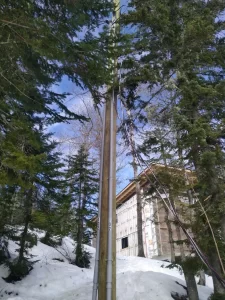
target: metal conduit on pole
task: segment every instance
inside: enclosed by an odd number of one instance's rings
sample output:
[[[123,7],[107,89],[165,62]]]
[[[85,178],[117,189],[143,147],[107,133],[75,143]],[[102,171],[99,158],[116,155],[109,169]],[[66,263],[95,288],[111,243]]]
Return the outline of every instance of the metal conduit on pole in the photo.
[[[115,176],[116,170],[116,122],[117,116],[116,112],[117,98],[117,92],[115,89],[115,83],[117,83],[117,57],[111,60],[112,74],[112,83],[108,90],[108,97],[105,103],[105,112],[102,144],[101,163],[101,170],[99,204],[98,226],[97,235],[97,244],[94,275],[93,286],[92,300],[116,300],[116,180]],[[114,39],[118,30],[118,23],[120,11],[119,5],[121,0],[113,0],[115,8],[112,20],[111,35],[113,40],[112,47],[113,49],[115,45]]]
[[[111,119],[110,128],[110,146],[109,177],[109,195],[108,216],[108,241],[107,262],[107,276],[106,291],[107,289],[106,298],[107,300],[111,300],[112,298],[112,280],[113,276],[112,272],[113,254],[112,256],[113,248],[113,241],[112,226],[116,226],[113,223],[113,190],[114,182],[113,184],[115,174],[113,174],[114,168],[113,169],[114,158],[113,160],[114,152],[114,144],[113,146],[114,138],[114,89],[112,92],[112,97],[110,105],[110,115]]]

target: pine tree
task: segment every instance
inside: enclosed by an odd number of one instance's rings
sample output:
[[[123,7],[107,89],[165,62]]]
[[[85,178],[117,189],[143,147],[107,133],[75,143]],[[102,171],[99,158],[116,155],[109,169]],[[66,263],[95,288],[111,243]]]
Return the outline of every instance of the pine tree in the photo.
[[[5,180],[9,184],[9,179],[10,177],[14,186],[17,186],[17,194],[20,198],[20,208],[23,213],[19,224],[24,225],[19,242],[19,256],[14,262],[10,264],[11,273],[7,279],[9,281],[14,281],[19,279],[27,274],[32,267],[25,256],[27,247],[28,231],[29,225],[32,221],[32,214],[33,208],[36,202],[37,190],[41,188],[50,191],[56,189],[58,184],[58,180],[60,176],[59,168],[61,168],[62,164],[57,153],[53,152],[55,148],[55,143],[50,140],[51,135],[43,133],[42,129],[38,128],[35,118],[28,118],[21,115],[20,121],[16,120],[11,129],[5,133],[4,141],[1,148],[4,154],[2,161],[3,170],[1,179],[1,183],[5,185]],[[9,177],[9,173],[14,175]]]
[[[2,54],[0,60],[0,78],[1,82],[0,93],[0,142],[4,143],[5,135],[20,127],[25,129],[30,126],[25,124],[29,119],[36,119],[37,124],[43,128],[56,122],[62,122],[73,119],[86,120],[86,118],[71,112],[64,103],[68,94],[54,92],[55,88],[65,76],[81,88],[89,89],[94,95],[98,95],[98,89],[107,79],[104,59],[106,51],[103,40],[102,44],[92,33],[100,24],[102,19],[106,18],[111,8],[107,1],[78,1],[74,3],[70,1],[59,1],[21,1],[17,3],[13,1],[3,1],[0,8],[1,24],[0,30],[1,34],[0,42],[2,47]],[[12,184],[14,174],[8,165],[4,157],[4,152],[0,148],[0,159],[4,161],[1,182]],[[89,28],[88,33],[82,37],[81,33],[84,28]],[[101,56],[97,53],[101,49]]]
[[[188,294],[190,299],[199,299],[198,294],[197,285],[195,281],[196,272],[200,270],[200,265],[201,261],[196,257],[192,257],[185,250],[189,249],[189,252],[192,253],[192,249],[187,239],[182,236],[182,230],[176,219],[170,211],[171,206],[168,201],[164,202],[158,195],[157,190],[164,194],[165,190],[182,223],[184,227],[193,234],[192,226],[194,221],[193,218],[193,208],[189,206],[190,202],[189,193],[191,186],[189,177],[194,176],[194,174],[187,173],[183,164],[184,159],[180,150],[175,127],[171,116],[172,112],[169,108],[161,110],[160,103],[156,105],[151,105],[146,108],[148,121],[148,130],[145,131],[145,138],[140,149],[147,159],[149,165],[154,162],[164,165],[158,171],[155,164],[157,181],[146,194],[153,194],[158,198],[157,203],[160,209],[164,210],[165,214],[165,221],[168,232],[168,240],[170,244],[171,258],[172,265],[179,263],[183,270],[186,281]],[[151,176],[151,181],[154,182],[154,176]],[[149,201],[152,201],[150,196]]]
[[[127,109],[128,120],[128,124],[126,132],[126,139],[127,143],[130,147],[130,153],[132,157],[132,163],[131,163],[133,170],[135,185],[137,204],[137,231],[138,247],[138,251],[137,256],[141,257],[145,257],[143,239],[143,205],[142,201],[141,188],[138,176],[138,160],[136,150],[135,134],[134,129],[135,128],[134,124],[134,120],[131,116],[131,112]]]
[[[68,160],[68,169],[66,173],[66,177],[68,181],[69,189],[69,194],[71,197],[71,203],[75,210],[76,216],[77,227],[76,238],[76,246],[75,253],[76,255],[75,264],[80,267],[89,267],[89,257],[88,253],[84,250],[82,244],[87,241],[88,228],[88,224],[95,215],[96,217],[97,206],[96,197],[98,190],[98,181],[97,172],[93,168],[94,163],[89,157],[88,151],[86,149],[85,145],[81,145],[80,149],[79,149],[77,154],[69,157]]]
[[[67,94],[55,92],[55,88],[61,81],[65,77],[81,88],[89,90],[95,96],[95,101],[99,101],[98,88],[107,81],[108,71],[105,71],[105,58],[106,48],[104,42],[100,42],[98,36],[92,34],[110,12],[111,6],[107,1],[59,1],[21,1],[17,3],[13,1],[2,1],[0,7],[0,41],[2,53],[0,60],[0,140],[1,144],[0,155],[0,166],[1,170],[0,183],[0,206],[6,211],[1,223],[1,238],[10,223],[24,225],[20,239],[18,259],[11,266],[11,273],[8,280],[16,280],[28,273],[30,266],[27,262],[26,251],[29,225],[33,224],[32,215],[44,194],[51,196],[58,190],[62,188],[59,183],[62,178],[59,171],[61,165],[59,156],[54,151],[55,143],[52,143],[49,135],[43,134],[46,127],[56,122],[60,123],[69,120],[86,120],[86,118],[71,112],[64,104]],[[49,206],[54,221],[55,212],[53,208],[57,204],[51,200]],[[46,224],[47,229],[52,230],[49,217]],[[16,220],[13,216],[18,216],[16,211],[20,211],[20,216]],[[88,29],[87,34],[83,34],[83,29]],[[68,197],[62,194],[61,200]],[[20,207],[16,208],[18,202]],[[62,200],[65,204],[67,200]]]
[[[13,1],[2,1],[0,9],[1,23],[1,41],[2,53],[0,61],[1,95],[1,102],[0,106],[1,116],[1,127],[9,126],[12,110],[15,114],[17,109],[22,109],[26,111],[32,111],[38,114],[42,113],[49,117],[51,121],[61,122],[69,118],[78,118],[77,114],[71,113],[63,103],[67,95],[54,92],[53,86],[59,84],[64,75],[81,88],[89,88],[96,96],[98,87],[105,83],[107,76],[104,59],[106,50],[104,45],[92,33],[109,14],[111,5],[106,1],[102,0],[88,1],[53,1],[28,1],[22,0],[17,3]],[[88,33],[82,36],[82,30],[88,28]]]
[[[169,106],[173,108],[172,118],[180,138],[180,145],[190,166],[195,168],[199,184],[199,198],[211,220],[223,261],[224,250],[220,242],[224,237],[224,179],[224,149],[223,145],[224,133],[223,127],[224,111],[224,62],[223,58],[225,49],[222,31],[224,27],[224,20],[220,17],[225,8],[225,4],[221,1],[214,0],[210,1],[154,1],[134,1],[130,2],[133,9],[124,17],[125,24],[134,25],[134,32],[132,36],[133,47],[128,59],[124,60],[124,68],[128,68],[124,75],[123,86],[146,84],[150,92],[150,99],[157,102],[159,98],[166,99],[165,90],[171,93]],[[217,255],[213,255],[215,247],[210,230],[204,215],[196,221],[195,233],[197,240],[209,257],[212,265],[219,275],[223,276],[222,268]],[[213,273],[214,287],[214,293],[225,294],[224,288]],[[143,99],[132,103],[133,107],[145,108],[149,104],[149,100]],[[199,216],[200,207],[196,205],[196,212]],[[211,196],[209,201],[202,201],[209,196]],[[140,56],[137,62],[137,52]]]

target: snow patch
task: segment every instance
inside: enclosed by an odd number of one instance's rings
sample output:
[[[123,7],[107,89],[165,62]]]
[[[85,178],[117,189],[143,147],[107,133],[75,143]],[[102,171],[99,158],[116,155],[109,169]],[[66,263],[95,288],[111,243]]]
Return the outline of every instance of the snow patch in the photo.
[[[32,260],[39,260],[34,266],[34,268],[28,276],[21,281],[11,284],[5,282],[2,278],[7,276],[8,270],[4,266],[0,266],[0,299],[5,300],[75,300],[91,300],[95,249],[89,246],[85,246],[85,249],[90,252],[92,256],[90,269],[81,269],[76,266],[69,264],[70,259],[74,259],[74,252],[75,243],[69,236],[62,239],[62,245],[55,249],[40,242],[29,251],[32,255]],[[117,256],[117,300],[153,300],[157,299],[164,300],[171,300],[171,292],[177,292],[181,294],[185,294],[184,288],[176,283],[176,281],[185,286],[184,277],[177,269],[170,269],[165,267],[170,263],[151,259],[134,257]],[[207,287],[198,286],[200,298],[200,300],[206,300],[212,292],[212,282],[211,277],[207,277]],[[9,247],[10,254],[14,257],[18,254],[15,251],[19,246],[10,240]],[[39,232],[39,237],[44,234]]]

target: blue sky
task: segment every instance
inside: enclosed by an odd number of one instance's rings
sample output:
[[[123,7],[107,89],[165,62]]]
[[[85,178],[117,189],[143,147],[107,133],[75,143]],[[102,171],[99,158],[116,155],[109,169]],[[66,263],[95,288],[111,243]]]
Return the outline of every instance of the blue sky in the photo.
[[[84,105],[81,101],[79,96],[75,96],[81,92],[75,85],[64,78],[64,79],[59,86],[55,87],[56,92],[67,92],[71,94],[66,101],[67,107],[73,111],[79,109]],[[118,159],[120,160],[120,163],[122,159],[123,169],[117,173],[118,177],[120,183],[117,186],[117,193],[125,187],[129,183],[132,178],[132,169],[129,163],[130,157],[123,155],[123,157]],[[66,137],[72,137],[74,132],[72,129],[72,125],[65,123],[59,123],[55,124],[49,128],[49,131],[54,133],[54,137],[57,141],[61,140]],[[71,153],[71,149],[68,143],[66,142],[60,145],[59,150],[65,155]],[[86,104],[90,105],[89,96],[87,96]]]
[[[71,95],[67,97],[67,99],[65,103],[69,109],[75,110],[73,109],[75,108],[79,110],[79,106],[81,105],[81,101],[79,96],[78,95],[84,92],[73,83],[74,82],[69,81],[67,77],[63,77],[63,78],[59,85],[55,86],[54,87],[54,91],[60,93],[70,93]],[[124,188],[129,183],[132,178],[132,169],[129,163],[130,159],[130,157],[128,157],[124,156],[124,168],[120,171],[118,175],[120,182],[120,183],[117,187],[117,192],[118,192]],[[63,136],[65,132],[69,135],[69,125],[60,123],[61,124],[55,124],[49,128],[49,131],[53,133],[56,140],[58,140]],[[120,4],[122,12],[126,11],[127,9],[127,5],[128,1],[126,0],[121,0]],[[66,145],[59,150],[63,151],[66,154],[68,154],[68,145]]]
[[[58,86],[54,86],[54,90],[55,92],[64,93],[71,93],[71,96],[68,96],[68,99],[66,103],[67,107],[70,108],[78,105],[79,106],[80,101],[79,97],[75,97],[74,94],[78,94],[84,92],[79,88],[72,82],[71,81],[70,82],[66,76],[64,76],[61,82]],[[57,135],[58,132],[60,135],[61,131],[66,127],[62,124],[56,124],[50,128],[55,134],[56,137]],[[123,12],[127,10],[128,0],[120,0],[120,5],[122,13]]]
[[[73,111],[81,109],[83,105],[82,101],[80,99],[79,94],[83,93],[74,83],[70,82],[67,78],[63,78],[62,82],[57,86],[53,87],[55,91],[63,93],[71,93],[71,95],[67,97],[66,103],[67,107]],[[118,174],[119,182],[120,182],[117,186],[117,193],[125,187],[129,183],[132,178],[132,169],[129,163],[130,158],[124,155],[122,159],[123,161],[123,168]],[[71,130],[74,125],[70,125],[65,123],[59,123],[55,124],[48,129],[55,135],[53,137],[58,141],[66,137],[64,136],[72,137],[73,131]],[[66,155],[71,151],[69,144],[65,142],[66,143],[60,144],[59,148],[62,153]],[[89,100],[90,98],[87,94],[86,100],[86,104],[91,105]]]

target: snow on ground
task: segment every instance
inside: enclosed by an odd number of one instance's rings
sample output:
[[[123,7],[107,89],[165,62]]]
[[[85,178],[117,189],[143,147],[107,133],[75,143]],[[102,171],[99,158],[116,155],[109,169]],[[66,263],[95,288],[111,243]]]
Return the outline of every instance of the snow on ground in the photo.
[[[7,276],[8,272],[7,268],[0,266],[0,299],[7,300],[91,300],[95,249],[89,246],[85,246],[88,251],[92,254],[91,269],[82,269],[70,264],[66,257],[74,258],[73,250],[75,245],[72,239],[65,237],[62,246],[55,249],[39,242],[37,246],[34,246],[30,252],[33,256],[32,260],[40,260],[34,266],[34,268],[28,276],[21,281],[14,284],[8,284],[1,278]],[[177,269],[171,269],[165,268],[169,263],[145,258],[118,256],[117,261],[117,300],[171,300],[171,291],[185,294],[183,287],[177,284],[176,281],[184,285],[183,276]],[[199,287],[200,300],[206,300],[213,291],[210,287]],[[17,245],[11,241],[9,245],[10,252],[14,257]],[[212,286],[211,278],[207,278],[207,283]],[[54,258],[64,260],[64,262],[53,260]],[[39,233],[39,237],[43,235]]]

